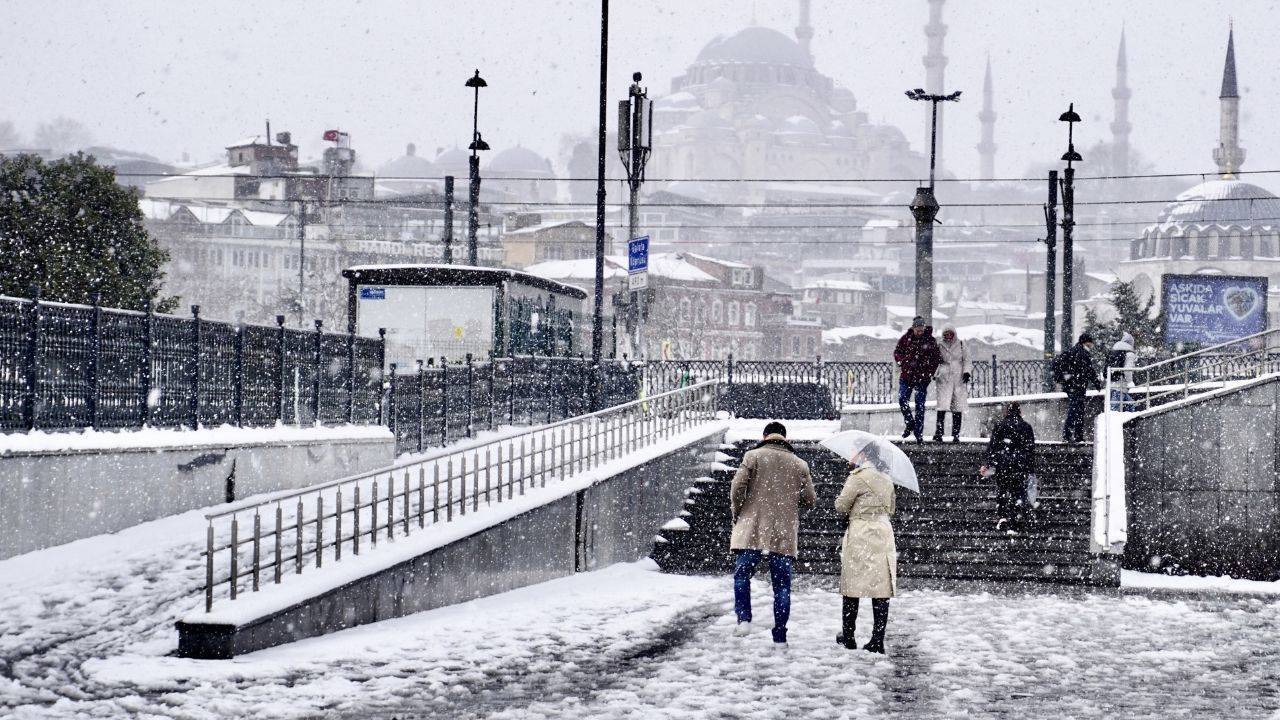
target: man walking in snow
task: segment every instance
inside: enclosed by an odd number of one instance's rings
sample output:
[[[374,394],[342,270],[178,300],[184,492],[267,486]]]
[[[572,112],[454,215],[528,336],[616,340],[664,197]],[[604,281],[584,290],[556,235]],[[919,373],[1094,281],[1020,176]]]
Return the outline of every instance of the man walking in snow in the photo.
[[[942,360],[938,345],[932,333],[932,326],[927,326],[923,317],[918,316],[913,319],[912,327],[901,337],[895,348],[893,356],[900,369],[899,404],[904,418],[905,428],[902,434],[904,439],[914,434],[917,442],[922,442],[925,408],[928,387]],[[915,407],[913,413],[911,403],[913,394]]]
[[[736,634],[745,636],[750,630],[752,617],[750,587],[751,577],[767,553],[773,590],[774,625],[772,633],[774,643],[786,643],[792,572],[798,549],[799,509],[815,506],[816,495],[808,464],[797,456],[786,438],[786,427],[775,421],[766,424],[762,441],[746,453],[731,483],[730,498],[734,525],[731,537],[731,548],[735,553],[734,592],[737,621]]]

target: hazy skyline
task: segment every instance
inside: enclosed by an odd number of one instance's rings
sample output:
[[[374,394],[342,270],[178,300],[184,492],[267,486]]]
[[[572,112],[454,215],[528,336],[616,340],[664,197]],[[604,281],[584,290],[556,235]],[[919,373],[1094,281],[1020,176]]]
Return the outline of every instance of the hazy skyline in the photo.
[[[469,3],[319,2],[297,5],[227,2],[176,7],[160,0],[134,0],[107,5],[85,2],[11,4],[0,56],[12,71],[0,76],[0,90],[9,101],[3,114],[29,139],[38,123],[64,114],[88,125],[96,143],[143,151],[174,162],[186,151],[194,162],[215,160],[227,143],[261,132],[266,117],[275,131],[292,130],[305,158],[319,155],[322,131],[333,126],[348,131],[363,162],[371,168],[401,154],[410,141],[429,159],[438,147],[466,144],[470,131],[470,95],[463,83],[477,66],[491,86],[481,93],[480,129],[495,150],[522,143],[559,163],[558,146],[563,134],[594,134],[598,85],[599,1],[585,0],[526,3],[490,0]],[[945,160],[961,176],[977,175],[982,76],[988,54],[994,71],[998,176],[1020,175],[1029,165],[1055,161],[1065,146],[1065,129],[1055,120],[1071,101],[1086,120],[1077,130],[1079,148],[1110,138],[1115,59],[1122,24],[1128,37],[1132,146],[1160,171],[1210,172],[1218,131],[1218,95],[1229,20],[1234,17],[1242,109],[1241,142],[1248,152],[1245,171],[1280,168],[1280,137],[1264,132],[1263,120],[1277,112],[1280,49],[1268,40],[1276,3],[1161,1],[1055,4],[948,0],[945,9],[948,89],[965,91],[961,103],[948,109]],[[814,59],[818,69],[852,91],[871,120],[900,126],[916,150],[927,150],[923,106],[906,100],[902,90],[924,85],[926,0],[884,2],[813,0]],[[710,39],[756,23],[794,34],[797,2],[615,2],[611,8],[609,118],[635,70],[642,70],[652,95],[661,96]]]

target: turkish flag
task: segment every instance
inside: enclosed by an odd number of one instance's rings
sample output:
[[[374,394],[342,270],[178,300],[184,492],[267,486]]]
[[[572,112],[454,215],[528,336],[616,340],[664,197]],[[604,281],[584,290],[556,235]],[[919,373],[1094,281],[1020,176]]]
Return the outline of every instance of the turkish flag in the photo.
[[[340,133],[338,130],[326,130],[322,138],[326,141],[338,141]]]

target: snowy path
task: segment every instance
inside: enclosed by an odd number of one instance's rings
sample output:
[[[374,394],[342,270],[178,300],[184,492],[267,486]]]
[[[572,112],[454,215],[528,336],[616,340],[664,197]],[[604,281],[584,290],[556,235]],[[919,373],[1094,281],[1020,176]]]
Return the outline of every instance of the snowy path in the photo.
[[[728,578],[662,575],[645,563],[624,565],[225,661],[191,661],[170,656],[177,642],[171,621],[197,604],[198,561],[172,574],[172,553],[182,545],[180,517],[120,534],[0,563],[0,573],[15,580],[0,588],[0,717],[142,716],[187,718],[254,717],[626,718],[975,717],[1270,717],[1280,706],[1280,650],[1272,640],[1280,617],[1280,595],[1142,595],[1054,588],[999,587],[993,593],[971,586],[910,590],[893,605],[889,659],[841,649],[832,643],[838,602],[831,579],[802,577],[797,581],[789,652],[775,653],[763,628],[748,638],[733,638]],[[768,615],[768,584],[757,581],[757,616]],[[143,535],[152,545],[131,555],[120,549],[137,545]],[[858,636],[865,641],[870,619],[865,617]]]

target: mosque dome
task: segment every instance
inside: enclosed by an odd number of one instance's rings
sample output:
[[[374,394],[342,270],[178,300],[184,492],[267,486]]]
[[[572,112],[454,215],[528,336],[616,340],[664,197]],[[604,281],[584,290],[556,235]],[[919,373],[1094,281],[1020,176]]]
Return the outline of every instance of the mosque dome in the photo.
[[[819,134],[819,128],[816,122],[812,119],[803,115],[794,115],[785,119],[782,132],[812,134]]]
[[[765,116],[761,114],[757,114],[743,121],[742,127],[747,130],[770,131],[774,129],[773,123]]]
[[[443,175],[451,175],[455,177],[467,177],[469,172],[469,152],[457,147],[447,150],[439,151],[434,161],[437,172]]]
[[[550,161],[530,149],[518,145],[503,150],[495,154],[487,166],[487,171],[515,174],[540,175],[552,175],[552,167]]]
[[[1260,186],[1238,180],[1218,179],[1204,182],[1185,191],[1163,209],[1157,221],[1163,226],[1179,225],[1266,226],[1280,224],[1280,198]]]
[[[394,178],[402,178],[425,179],[434,177],[438,174],[435,165],[428,160],[416,154],[416,147],[413,143],[409,143],[406,148],[405,154],[381,166],[378,170],[379,177]]]
[[[776,30],[759,26],[746,28],[730,36],[718,36],[706,45],[697,56],[694,64],[751,63],[759,63],[808,67],[812,65],[811,60],[795,40]]]

